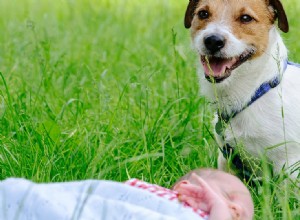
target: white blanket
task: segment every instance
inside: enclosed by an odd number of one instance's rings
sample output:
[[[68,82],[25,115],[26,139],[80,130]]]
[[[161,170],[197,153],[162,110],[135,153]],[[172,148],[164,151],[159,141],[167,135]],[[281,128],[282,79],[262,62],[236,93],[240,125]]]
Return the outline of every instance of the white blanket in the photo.
[[[121,183],[109,181],[85,180],[87,181],[60,183],[38,184],[22,179],[11,178],[0,182],[0,220],[64,220],[75,219],[90,220],[94,219],[123,220],[136,219],[140,220],[179,219],[199,220],[203,219],[190,208],[185,207],[180,203],[167,200],[147,191]]]

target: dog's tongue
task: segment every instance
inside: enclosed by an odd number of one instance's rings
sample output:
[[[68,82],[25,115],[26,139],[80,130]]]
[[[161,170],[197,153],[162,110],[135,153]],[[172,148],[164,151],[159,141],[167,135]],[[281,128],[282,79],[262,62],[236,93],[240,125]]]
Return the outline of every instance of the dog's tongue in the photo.
[[[213,57],[214,58],[205,59],[207,58],[202,58],[202,64],[204,68],[205,74],[209,76],[216,77],[222,77],[224,74],[226,70],[226,68],[230,69],[236,62],[236,60],[235,58],[225,59]]]

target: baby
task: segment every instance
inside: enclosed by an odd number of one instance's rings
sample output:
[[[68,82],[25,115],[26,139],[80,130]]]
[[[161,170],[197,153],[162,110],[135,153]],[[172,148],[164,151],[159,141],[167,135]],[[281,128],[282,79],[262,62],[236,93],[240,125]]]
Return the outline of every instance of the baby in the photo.
[[[209,220],[238,220],[236,219],[245,220],[252,220],[254,213],[254,207],[250,193],[246,187],[237,177],[219,170],[207,169],[198,169],[188,173],[184,176],[174,185],[173,190],[178,192],[179,196],[179,201],[183,202],[195,209],[200,209],[208,213],[209,213]]]
[[[136,179],[132,179],[123,183],[113,181],[99,180],[90,180],[70,182],[54,183],[35,183],[25,179],[15,178],[9,178],[0,182],[0,219],[28,219],[28,215],[34,219],[41,219],[45,220],[60,219],[130,219],[137,219],[150,220],[154,219],[207,220],[227,220],[231,219],[250,220],[253,218],[253,206],[250,193],[240,180],[229,174],[220,171],[208,169],[201,169],[190,172],[180,179],[175,185],[172,190],[168,189]]]

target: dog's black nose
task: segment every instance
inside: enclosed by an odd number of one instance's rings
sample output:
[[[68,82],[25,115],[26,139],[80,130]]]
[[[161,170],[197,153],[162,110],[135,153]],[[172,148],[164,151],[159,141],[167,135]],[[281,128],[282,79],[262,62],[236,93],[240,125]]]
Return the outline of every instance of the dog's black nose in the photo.
[[[219,35],[211,35],[204,38],[204,42],[205,46],[210,53],[215,53],[222,49],[225,45],[225,38],[223,36]]]

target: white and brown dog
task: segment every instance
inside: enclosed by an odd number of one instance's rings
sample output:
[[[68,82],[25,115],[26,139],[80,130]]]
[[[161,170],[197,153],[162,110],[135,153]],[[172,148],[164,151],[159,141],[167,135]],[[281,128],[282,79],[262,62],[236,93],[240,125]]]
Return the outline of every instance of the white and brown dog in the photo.
[[[225,158],[231,157],[233,164],[239,169],[243,169],[248,166],[248,170],[255,171],[247,159],[250,155],[256,158],[266,157],[272,164],[274,172],[278,173],[283,169],[287,170],[295,180],[299,174],[300,164],[300,67],[287,61],[287,50],[274,22],[278,20],[279,29],[284,32],[288,32],[289,27],[286,15],[280,0],[190,0],[185,16],[185,28],[191,28],[192,43],[199,56],[199,62],[201,67],[199,71],[201,92],[215,104],[217,111],[214,123],[216,135],[221,152],[218,159],[218,165],[220,169],[227,170],[227,162]]]

